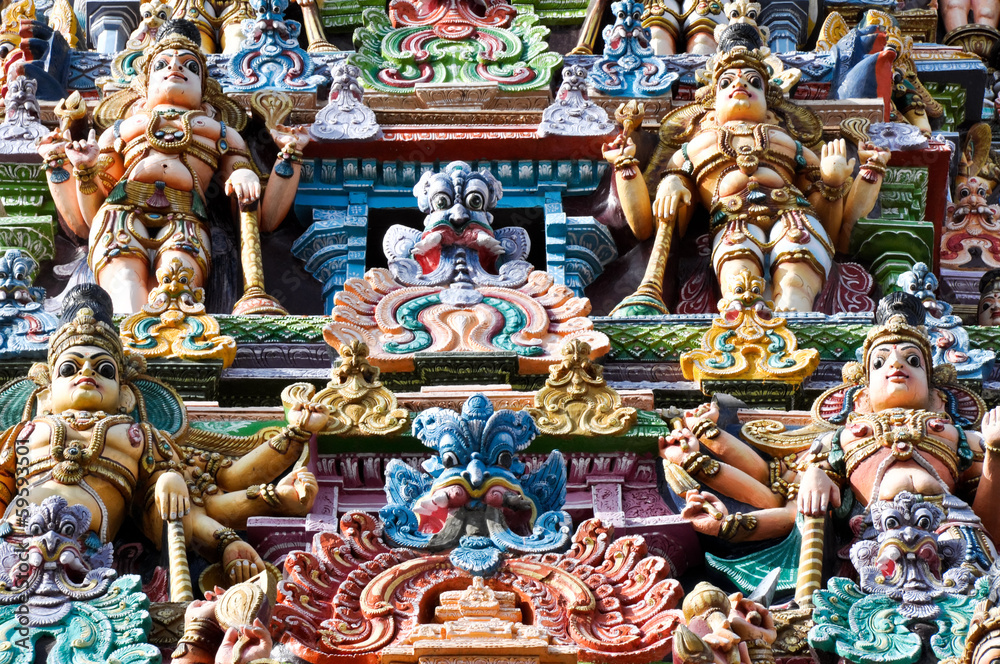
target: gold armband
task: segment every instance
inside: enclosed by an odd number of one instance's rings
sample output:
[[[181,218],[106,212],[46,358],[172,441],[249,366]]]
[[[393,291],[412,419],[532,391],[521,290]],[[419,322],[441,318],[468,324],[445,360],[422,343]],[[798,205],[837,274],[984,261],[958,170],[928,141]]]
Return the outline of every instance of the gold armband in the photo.
[[[718,474],[721,467],[718,461],[710,457],[706,454],[698,452],[692,452],[683,459],[681,464],[685,471],[693,477],[703,475],[711,477]]]
[[[236,161],[232,166],[232,170],[234,171],[242,169],[248,169],[253,170],[253,167],[251,163],[247,161]]]
[[[818,190],[826,201],[833,202],[844,198],[850,190],[854,182],[854,178],[850,176],[839,187],[832,187],[821,181],[817,181],[815,185]]]
[[[73,174],[79,185],[80,192],[85,195],[89,195],[97,192],[98,187],[93,181],[98,171],[97,165],[88,167],[74,168]]]
[[[992,454],[1000,454],[1000,446],[989,441],[984,437],[983,440],[983,446],[985,450]],[[985,460],[985,454],[984,457]]]
[[[213,532],[213,537],[217,542],[217,550],[219,555],[221,556],[229,545],[235,542],[242,540],[232,528],[222,528]]]
[[[724,540],[731,541],[742,532],[749,533],[756,529],[758,524],[757,518],[751,515],[745,515],[741,513],[727,515],[723,520],[719,533],[719,537]]]
[[[303,443],[307,442],[312,435],[303,431],[298,427],[291,427],[287,426],[282,428],[278,434],[271,438],[268,444],[273,449],[280,454],[287,453],[289,446],[292,441]]]
[[[252,500],[259,497],[267,504],[272,507],[280,507],[280,500],[277,495],[273,484],[264,484],[262,485],[252,485],[247,488],[246,492],[247,498]]]
[[[708,419],[702,418],[691,429],[692,433],[699,439],[705,438],[709,439],[713,439],[719,436],[721,432],[715,423]]]

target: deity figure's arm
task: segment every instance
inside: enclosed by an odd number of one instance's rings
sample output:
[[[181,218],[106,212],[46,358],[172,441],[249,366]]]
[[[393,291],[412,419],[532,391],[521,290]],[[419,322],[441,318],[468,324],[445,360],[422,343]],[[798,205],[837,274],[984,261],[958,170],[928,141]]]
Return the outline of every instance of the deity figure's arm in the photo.
[[[869,143],[864,143],[859,146],[858,155],[863,162],[858,175],[847,197],[844,210],[840,242],[837,246],[838,251],[845,253],[849,250],[850,237],[857,221],[871,212],[877,202],[881,186],[891,154],[890,152],[880,149]]]
[[[228,527],[240,530],[246,529],[248,518],[252,516],[289,516],[298,517],[305,516],[311,508],[318,492],[318,484],[314,475],[304,468],[299,468],[285,476],[276,484],[252,484],[244,491],[234,491],[205,497],[205,510],[208,515]]]
[[[694,433],[703,444],[722,460],[742,470],[763,484],[769,484],[769,466],[751,446],[717,426],[720,413],[717,404],[712,402],[684,412],[685,426]]]
[[[635,157],[636,147],[632,139],[620,136],[602,147],[603,158],[613,166],[613,178],[612,183],[624,216],[635,237],[641,242],[653,234],[655,226],[649,192]]]
[[[322,430],[328,421],[327,407],[316,404],[295,404],[288,414],[288,426],[269,440],[230,465],[220,470],[216,479],[219,487],[226,492],[233,492],[246,489],[252,485],[264,485],[276,478],[298,458],[304,445],[312,434]]]
[[[77,200],[82,217],[88,228],[93,222],[101,205],[106,197],[98,185],[99,179],[97,175],[100,150],[94,130],[90,130],[87,140],[73,141],[66,146],[66,154],[69,161],[73,166],[72,178],[76,185]]]
[[[39,141],[38,151],[44,162],[50,192],[59,215],[73,233],[82,238],[88,237],[90,222],[86,220],[80,206],[77,194],[77,180],[72,175],[73,167],[67,158],[67,149],[71,142],[68,136],[57,129]]]
[[[759,509],[746,514],[741,513],[731,514],[721,501],[710,492],[692,492],[687,493],[687,503],[681,512],[680,516],[691,523],[697,532],[733,542],[758,541],[787,536],[794,526],[796,515],[795,502],[788,502],[785,506],[766,509]],[[706,504],[710,504],[711,508],[706,509]]]
[[[758,509],[783,508],[787,501],[786,497],[771,490],[769,481],[767,464],[751,450],[744,450],[746,444],[714,427],[708,428],[695,426],[702,439],[686,427],[660,439],[661,456],[683,468],[713,490],[723,495],[735,498]],[[702,440],[714,453],[716,448],[709,444],[715,442],[722,453],[719,461],[711,460],[699,450]],[[747,451],[757,458],[757,462],[746,463]],[[734,465],[727,461],[726,456],[741,466]],[[728,435],[729,440],[719,440]]]
[[[995,501],[997,493],[1000,489],[1000,408],[994,408],[984,415],[981,427],[981,435],[971,432],[967,434],[968,443],[974,452],[981,450],[985,453],[979,485],[973,505],[973,510],[980,518],[986,531],[995,542],[1000,536],[1000,510],[996,509]]]
[[[209,516],[202,507],[194,507],[192,511],[192,537],[204,550],[209,557],[219,557],[225,573],[232,583],[245,582],[265,568],[263,560],[251,545],[241,540],[232,529],[225,526]]]
[[[16,450],[18,436],[24,424],[12,427],[3,433],[0,439],[0,514],[4,511],[13,499],[17,491],[17,461]]]
[[[303,151],[310,139],[307,126],[297,126],[291,127],[278,124],[270,133],[281,151],[277,161],[272,169],[262,204],[261,231],[270,232],[276,229],[284,219],[293,205],[301,174]]]

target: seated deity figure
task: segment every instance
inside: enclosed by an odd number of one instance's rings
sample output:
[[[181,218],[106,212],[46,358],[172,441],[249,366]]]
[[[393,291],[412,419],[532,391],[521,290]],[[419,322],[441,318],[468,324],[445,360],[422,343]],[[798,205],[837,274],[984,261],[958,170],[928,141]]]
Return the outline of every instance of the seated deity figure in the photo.
[[[164,23],[157,31],[157,40],[144,51],[131,86],[106,97],[95,111],[95,121],[107,128],[97,140],[92,132],[88,140],[74,141],[58,130],[42,140],[38,150],[46,162],[50,188],[59,214],[73,232],[89,239],[88,262],[99,284],[110,293],[117,314],[139,311],[155,284],[155,272],[176,258],[194,271],[193,286],[202,287],[210,272],[211,247],[205,194],[214,177],[225,183],[226,195],[235,195],[242,209],[250,210],[261,197],[261,182],[251,163],[246,144],[238,132],[246,123],[246,113],[223,95],[218,82],[208,76],[206,57],[199,48],[197,28],[187,21],[175,20]],[[301,150],[309,140],[304,128],[291,129],[280,125],[271,133],[281,151],[261,203],[260,228],[273,231],[290,209],[301,168]],[[72,175],[62,166],[67,159],[72,166]]]
[[[967,542],[966,559],[984,573],[996,554],[991,543],[1000,532],[1000,516],[991,501],[995,500],[994,482],[996,459],[1000,452],[1000,408],[984,414],[980,433],[971,429],[975,425],[957,411],[955,391],[944,387],[955,380],[952,365],[940,365],[932,370],[932,351],[928,337],[920,327],[924,311],[918,300],[908,294],[897,293],[881,302],[877,318],[880,323],[869,332],[863,346],[863,360],[856,386],[844,393],[845,426],[813,443],[801,480],[798,496],[798,511],[807,516],[821,516],[841,505],[842,491],[848,488],[863,507],[877,501],[892,501],[904,491],[942,507],[946,518],[938,532],[953,531]],[[975,492],[971,510],[955,492],[965,497]],[[976,399],[967,391],[963,398]],[[984,410],[977,400],[979,413]]]
[[[619,305],[616,312],[625,315],[667,313],[662,294],[666,258],[674,226],[683,236],[699,201],[708,211],[712,240],[711,264],[722,285],[744,269],[759,277],[769,276],[776,310],[811,311],[830,271],[835,251],[846,251],[855,222],[874,207],[890,154],[869,144],[862,144],[857,155],[864,162],[856,179],[851,176],[857,160],[849,159],[844,139],[821,145],[821,123],[815,114],[786,100],[764,60],[770,55],[755,25],[737,22],[720,33],[719,52],[708,61],[706,75],[712,82],[699,90],[695,102],[669,113],[661,125],[658,145],[642,177],[637,177],[634,143],[622,135],[606,146],[604,156],[614,165],[616,190],[625,218],[636,237],[642,241],[657,231],[656,245],[639,291]],[[655,198],[650,202],[649,190],[655,185]]]
[[[181,519],[189,542],[208,558],[219,557],[230,582],[243,582],[265,568],[255,550],[238,536],[233,528],[246,528],[246,518],[255,514],[291,514],[302,517],[310,509],[317,490],[314,476],[303,470],[291,472],[275,485],[269,484],[299,457],[304,441],[327,422],[322,408],[300,407],[285,431],[235,461],[216,455],[193,453],[215,461],[215,471],[191,463],[190,452],[146,419],[149,407],[142,385],[155,384],[161,396],[168,393],[181,409],[179,396],[145,374],[145,358],[125,350],[111,317],[111,299],[98,285],[88,284],[74,288],[65,298],[60,327],[52,334],[47,362],[34,365],[28,377],[36,385],[24,405],[22,421],[0,434],[0,506],[5,509],[4,520],[17,533],[20,515],[29,504],[38,504],[54,494],[86,507],[93,516],[88,544],[96,548],[113,540],[124,523],[133,520],[154,545],[161,547],[164,521]],[[211,476],[214,491],[204,491],[198,483]],[[5,524],[2,537],[12,532]]]

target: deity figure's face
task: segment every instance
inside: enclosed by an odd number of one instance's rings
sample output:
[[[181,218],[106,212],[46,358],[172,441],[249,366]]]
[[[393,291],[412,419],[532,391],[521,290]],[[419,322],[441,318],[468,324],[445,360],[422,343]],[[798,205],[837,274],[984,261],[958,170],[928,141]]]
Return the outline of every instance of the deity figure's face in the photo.
[[[68,410],[116,412],[120,404],[120,369],[114,357],[103,349],[95,346],[76,346],[66,350],[59,355],[51,367],[50,407],[56,413]]]
[[[720,76],[716,84],[715,112],[718,122],[723,123],[733,121],[764,122],[767,116],[766,82],[761,74],[752,68],[735,68],[724,71]]]
[[[146,107],[152,109],[160,105],[169,105],[193,110],[199,108],[202,102],[202,77],[206,75],[199,57],[191,51],[184,49],[166,49],[155,56],[149,65],[147,100]]]
[[[868,389],[870,402],[874,412],[892,408],[926,408],[929,400],[929,389],[928,370],[921,350],[915,343],[909,342],[882,343],[873,349],[869,357],[868,375]]]
[[[1000,288],[986,291],[981,296],[979,305],[978,324],[984,326],[1000,326]]]

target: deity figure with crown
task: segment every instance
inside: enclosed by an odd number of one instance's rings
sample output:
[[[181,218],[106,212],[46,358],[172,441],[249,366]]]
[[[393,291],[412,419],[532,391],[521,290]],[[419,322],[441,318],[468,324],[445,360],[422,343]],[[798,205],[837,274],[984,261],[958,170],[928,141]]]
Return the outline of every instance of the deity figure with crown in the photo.
[[[831,269],[834,252],[846,250],[855,222],[874,207],[890,153],[864,143],[857,154],[863,163],[856,180],[852,175],[857,160],[849,158],[844,140],[821,143],[822,125],[816,114],[787,100],[766,61],[770,54],[754,23],[735,23],[721,31],[718,52],[709,59],[703,78],[709,83],[698,90],[695,102],[668,113],[660,126],[659,143],[642,177],[638,177],[634,143],[624,133],[605,147],[604,157],[614,165],[616,190],[627,222],[638,239],[644,240],[656,231],[654,250],[639,290],[616,307],[617,315],[648,315],[668,312],[662,298],[666,261],[674,228],[683,236],[698,202],[709,211],[712,240],[711,263],[721,285],[743,270],[768,279],[777,310],[811,311]]]
[[[144,358],[125,349],[111,318],[111,299],[98,285],[79,285],[66,296],[59,329],[51,336],[47,362],[34,364],[28,378],[5,386],[0,398],[6,405],[24,403],[21,420],[0,434],[0,505],[6,510],[0,536],[18,536],[26,508],[58,495],[73,505],[82,505],[92,514],[86,545],[95,550],[112,541],[125,523],[134,520],[154,545],[161,548],[164,522],[181,520],[187,541],[207,558],[220,558],[229,582],[243,582],[264,569],[262,558],[234,532],[236,528],[245,529],[249,515],[307,514],[318,490],[314,476],[303,468],[293,470],[275,484],[269,484],[297,460],[308,437],[327,423],[326,409],[301,403],[289,417],[289,425],[282,432],[246,451],[238,460],[194,451],[194,456],[180,445],[199,447],[189,430],[183,404],[174,390],[145,374]]]
[[[136,65],[137,74],[128,88],[106,96],[94,113],[96,124],[105,129],[97,139],[93,131],[87,140],[71,140],[71,136],[57,131],[42,140],[38,150],[46,163],[50,190],[61,218],[76,235],[89,238],[88,262],[99,284],[109,291],[118,314],[139,311],[155,284],[155,272],[176,258],[194,272],[194,286],[203,287],[211,269],[211,239],[205,193],[215,176],[225,183],[226,194],[235,195],[242,209],[251,209],[260,200],[260,228],[273,231],[291,207],[300,174],[301,150],[309,140],[305,128],[292,129],[278,125],[271,133],[281,151],[264,194],[241,131],[246,124],[246,113],[223,94],[218,82],[210,78],[197,27],[185,20],[171,20],[159,27],[156,41],[149,45]]]

